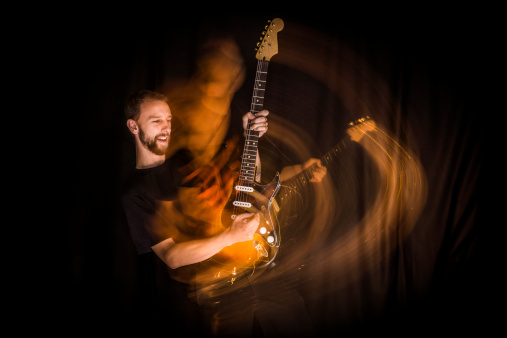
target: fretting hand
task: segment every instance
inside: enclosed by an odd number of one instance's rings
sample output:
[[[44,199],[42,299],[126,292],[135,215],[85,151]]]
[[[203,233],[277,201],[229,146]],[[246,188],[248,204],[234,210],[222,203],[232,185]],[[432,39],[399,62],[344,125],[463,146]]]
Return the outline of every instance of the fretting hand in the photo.
[[[267,116],[270,112],[266,110],[262,110],[255,115],[249,112],[242,116],[244,132],[245,137],[249,119],[251,121],[250,130],[254,130],[259,132],[259,138],[266,133],[268,129],[268,121]]]
[[[311,177],[310,182],[321,182],[324,177],[327,173],[327,169],[326,167],[322,165],[321,160],[316,158],[310,158],[310,159],[303,163],[302,168],[304,170],[315,164],[315,169],[312,174],[312,179]]]

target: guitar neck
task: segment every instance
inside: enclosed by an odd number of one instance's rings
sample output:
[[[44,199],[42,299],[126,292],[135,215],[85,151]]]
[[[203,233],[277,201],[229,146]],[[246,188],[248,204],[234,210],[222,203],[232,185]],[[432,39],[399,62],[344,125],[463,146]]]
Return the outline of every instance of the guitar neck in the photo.
[[[262,110],[263,106],[265,91],[269,61],[263,60],[258,60],[253,92],[251,106],[251,113],[256,114]]]
[[[255,165],[258,147],[259,132],[250,129],[252,123],[250,119],[248,122],[244,148],[241,166],[241,170],[239,179],[246,184],[254,182],[255,169]],[[263,60],[258,60],[251,105],[250,111],[255,115],[263,109],[264,96],[267,77],[267,73],[269,61]]]
[[[296,189],[304,187],[312,178],[314,173],[317,169],[317,164],[313,164],[313,165],[303,171],[294,177],[289,180],[285,185],[290,186],[291,189]],[[327,166],[337,158],[343,151],[346,147],[346,143],[345,140],[342,140],[328,151],[325,155],[320,158],[321,162],[323,166]]]

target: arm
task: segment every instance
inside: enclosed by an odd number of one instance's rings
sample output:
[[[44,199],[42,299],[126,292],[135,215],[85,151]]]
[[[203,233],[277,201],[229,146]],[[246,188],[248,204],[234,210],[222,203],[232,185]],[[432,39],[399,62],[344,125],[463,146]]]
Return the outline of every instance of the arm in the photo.
[[[211,257],[220,251],[225,247],[235,243],[253,239],[253,236],[258,227],[260,219],[259,214],[244,213],[237,216],[231,226],[224,231],[217,235],[201,239],[193,240],[177,243],[171,238],[169,238],[153,246],[152,249],[170,268],[175,269],[179,267],[200,262]]]
[[[286,181],[297,175],[313,165],[317,166],[313,172],[313,176],[310,180],[310,182],[320,182],[326,176],[327,172],[327,168],[321,164],[321,160],[315,158],[311,158],[302,164],[284,167],[281,172],[280,177],[281,181]]]

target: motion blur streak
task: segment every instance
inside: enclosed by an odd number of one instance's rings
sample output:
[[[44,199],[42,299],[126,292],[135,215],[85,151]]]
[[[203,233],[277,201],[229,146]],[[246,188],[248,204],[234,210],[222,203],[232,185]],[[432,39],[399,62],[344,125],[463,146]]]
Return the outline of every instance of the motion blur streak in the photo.
[[[283,256],[283,264],[267,273],[263,270],[249,272],[251,283],[260,285],[264,282],[281,277],[289,279],[297,274],[295,281],[310,289],[309,296],[321,297],[325,284],[327,292],[335,291],[357,280],[366,272],[373,272],[381,266],[381,262],[389,259],[401,245],[414,226],[425,204],[427,187],[425,174],[418,159],[405,147],[372,120],[368,120],[348,128],[348,133],[352,141],[357,142],[372,161],[375,190],[369,204],[364,206],[357,204],[352,208],[347,204],[365,194],[357,186],[349,185],[351,181],[357,180],[358,174],[352,166],[342,163],[341,174],[338,178],[341,186],[348,189],[339,193],[326,181],[313,186],[313,195],[303,197],[313,201],[311,209],[307,209],[303,219],[297,221],[304,224],[304,219],[309,219],[309,226],[303,229],[298,225],[291,224],[291,215],[298,213],[297,200],[280,206],[280,212],[274,212],[281,224],[281,241],[280,246]],[[231,286],[231,279],[218,279],[213,283],[202,283],[198,280],[200,296],[216,296],[238,289]],[[238,288],[246,285],[245,280],[239,278],[235,283]],[[358,221],[350,221],[350,214],[363,215]],[[346,220],[347,226],[336,225],[336,219]]]
[[[362,218],[350,231],[337,238],[333,244],[324,250],[318,250],[314,256],[315,263],[306,268],[309,272],[307,277],[311,280],[313,289],[320,290],[319,283],[332,283],[336,289],[340,288],[360,277],[367,270],[374,270],[380,267],[380,263],[390,257],[413,228],[425,204],[427,190],[425,173],[417,158],[381,128],[375,126],[371,131],[364,131],[369,126],[359,125],[350,133],[365,133],[359,141],[361,145],[373,159],[379,174],[379,186],[375,199]]]
[[[284,37],[283,48],[275,61],[309,74],[320,81],[340,97],[346,110],[355,113],[365,111],[371,112],[373,119],[359,120],[348,128],[348,136],[332,150],[342,152],[344,156],[337,165],[329,162],[328,174],[321,183],[306,185],[304,190],[296,189],[292,182],[282,182],[277,201],[271,211],[279,224],[280,256],[275,269],[248,271],[251,285],[260,284],[282,277],[305,289],[308,297],[322,297],[324,292],[330,293],[353,283],[364,274],[374,272],[399,249],[417,221],[426,202],[427,186],[424,169],[412,150],[415,145],[406,145],[389,131],[404,127],[391,108],[388,88],[361,58],[343,44],[335,44],[341,48],[340,60],[327,60],[325,51],[335,42],[307,31],[288,28]],[[192,169],[187,173],[195,186],[181,191],[179,208],[167,208],[160,212],[162,232],[173,220],[180,220],[179,229],[190,235],[207,236],[223,230],[219,220],[222,208],[232,188],[236,156],[241,150],[232,139],[223,157],[215,158],[229,125],[231,99],[244,80],[244,65],[236,46],[231,41],[214,41],[198,67],[199,72],[191,82],[185,85],[173,83],[166,91],[172,99],[171,105],[174,117],[171,150],[188,147],[198,159],[197,167],[204,165],[204,169]],[[300,164],[312,156],[310,139],[305,131],[275,113],[284,109],[275,102],[269,117],[269,138],[298,154]],[[199,278],[185,281],[196,285],[200,297],[211,297],[236,291],[247,284],[245,279],[228,272],[224,275],[216,272],[215,279]],[[175,270],[175,278],[182,280],[188,277],[185,267]],[[263,162],[263,173],[267,166],[276,166],[277,158]],[[396,125],[387,128],[381,122],[387,120]],[[311,53],[314,62],[305,62],[307,53]],[[277,91],[275,83],[270,89]]]

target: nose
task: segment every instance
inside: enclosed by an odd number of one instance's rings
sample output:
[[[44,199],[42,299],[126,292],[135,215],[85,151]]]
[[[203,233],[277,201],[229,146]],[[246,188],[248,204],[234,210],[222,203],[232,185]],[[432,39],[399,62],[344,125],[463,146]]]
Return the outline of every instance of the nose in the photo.
[[[170,134],[171,132],[171,123],[172,122],[168,121],[163,125],[162,131],[167,133]]]

